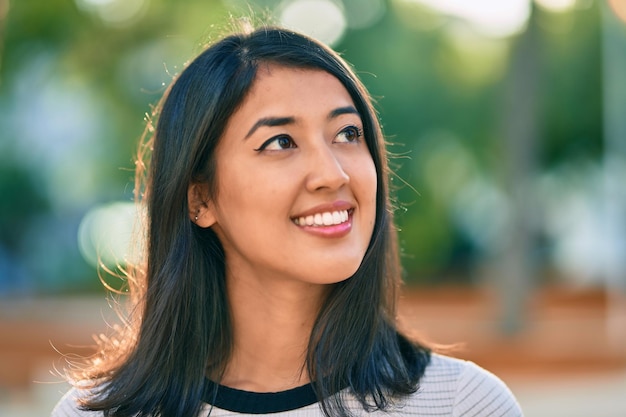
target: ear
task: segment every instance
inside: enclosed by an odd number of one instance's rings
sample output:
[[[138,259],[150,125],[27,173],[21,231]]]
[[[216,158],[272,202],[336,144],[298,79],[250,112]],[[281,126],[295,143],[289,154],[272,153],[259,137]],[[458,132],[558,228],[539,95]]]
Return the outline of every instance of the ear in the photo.
[[[200,227],[207,228],[216,223],[216,219],[212,204],[209,199],[208,186],[207,184],[199,183],[192,183],[188,189],[188,198],[189,216],[191,221]]]

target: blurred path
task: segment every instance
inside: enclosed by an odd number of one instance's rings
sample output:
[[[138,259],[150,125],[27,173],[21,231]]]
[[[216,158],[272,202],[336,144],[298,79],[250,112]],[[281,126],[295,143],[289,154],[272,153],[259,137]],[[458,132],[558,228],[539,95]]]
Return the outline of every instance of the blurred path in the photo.
[[[613,323],[624,323],[624,317],[614,317],[615,312],[624,313],[624,300],[620,301],[622,307],[616,309],[614,304],[616,297],[599,290],[560,288],[548,288],[536,293],[526,308],[525,325],[519,334],[507,336],[499,331],[499,307],[495,294],[485,291],[462,288],[432,289],[416,289],[407,290],[401,300],[400,311],[405,325],[426,339],[443,344],[463,344],[452,350],[451,355],[472,360],[500,376],[511,388],[520,402],[526,417],[626,417],[626,326],[615,327]]]
[[[626,417],[626,370],[618,371],[558,376],[541,376],[519,380],[512,376],[508,376],[508,382],[522,406],[526,417]]]
[[[435,342],[449,344],[464,342],[464,348],[453,351],[452,355],[472,360],[494,372],[507,382],[520,401],[527,417],[626,417],[626,350],[612,345],[607,329],[606,305],[604,296],[597,292],[544,291],[536,296],[529,307],[524,332],[508,338],[498,332],[497,304],[491,294],[479,290],[457,289],[412,289],[404,294],[400,308],[406,327]],[[89,354],[93,333],[107,332],[107,323],[115,323],[115,316],[103,297],[56,299],[0,300],[0,416],[17,417],[46,416],[67,387],[52,368],[62,369],[65,364],[52,346],[67,354]]]

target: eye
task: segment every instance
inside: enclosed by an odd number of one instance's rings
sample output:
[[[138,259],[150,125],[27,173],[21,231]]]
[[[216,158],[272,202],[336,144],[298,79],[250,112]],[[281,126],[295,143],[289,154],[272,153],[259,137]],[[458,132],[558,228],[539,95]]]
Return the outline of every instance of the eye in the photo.
[[[280,135],[271,138],[264,142],[260,147],[254,150],[261,152],[262,151],[271,151],[287,149],[291,148],[295,148],[297,147],[295,143],[292,138],[286,135]]]
[[[334,142],[337,143],[353,143],[359,141],[363,134],[362,129],[356,126],[351,126],[346,127],[339,132]]]

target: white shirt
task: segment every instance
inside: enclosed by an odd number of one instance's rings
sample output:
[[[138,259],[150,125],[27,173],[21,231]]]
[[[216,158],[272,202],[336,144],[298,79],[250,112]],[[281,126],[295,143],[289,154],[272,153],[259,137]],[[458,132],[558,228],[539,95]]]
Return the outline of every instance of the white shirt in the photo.
[[[357,400],[347,395],[346,404],[354,415],[373,417],[398,417],[402,416],[421,417],[519,417],[523,415],[519,405],[511,392],[499,378],[473,363],[437,354],[433,354],[429,365],[420,381],[418,392],[399,401],[388,411],[364,411]],[[272,417],[324,417],[319,404],[310,400],[310,393],[303,387],[279,393],[252,393],[220,387],[221,394],[213,406],[206,403],[198,417],[236,417],[255,416],[272,413]],[[103,412],[87,412],[79,410],[75,400],[82,394],[78,389],[71,389],[60,401],[52,412],[52,417],[101,417]],[[285,411],[285,403],[290,404]],[[272,409],[277,406],[283,409]]]

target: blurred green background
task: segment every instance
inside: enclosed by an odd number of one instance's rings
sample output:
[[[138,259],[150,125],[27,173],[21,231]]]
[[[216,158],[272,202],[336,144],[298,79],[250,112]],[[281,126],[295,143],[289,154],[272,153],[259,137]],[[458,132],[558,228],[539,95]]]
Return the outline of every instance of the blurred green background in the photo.
[[[183,2],[160,0],[0,0],[0,295],[77,293],[102,291],[95,269],[97,248],[106,264],[122,257],[129,232],[127,204],[132,201],[134,153],[145,124],[144,117],[188,59],[200,51],[204,43],[224,32],[230,18],[254,13],[310,33],[328,43],[352,63],[376,100],[393,159],[398,221],[407,283],[428,285],[483,283],[507,270],[506,286],[523,291],[545,284],[605,285],[611,278],[607,267],[622,269],[624,243],[622,182],[626,176],[620,142],[624,140],[624,65],[624,2],[583,0],[448,1],[420,0],[308,0],[286,1],[190,0]]]
[[[493,370],[513,388],[528,417],[567,416],[623,417],[626,413],[626,151],[626,0],[225,0],[0,0],[0,401],[0,414],[23,417],[46,416],[68,386],[38,382],[58,382],[65,363],[59,354],[90,355],[91,334],[106,331],[116,319],[105,297],[96,266],[99,258],[108,268],[125,261],[132,224],[134,153],[145,126],[145,119],[171,80],[206,43],[222,34],[241,16],[267,17],[305,32],[331,45],[352,63],[375,99],[392,156],[393,179],[406,283],[399,309],[407,327],[441,344],[463,343],[468,348],[453,353]]]

